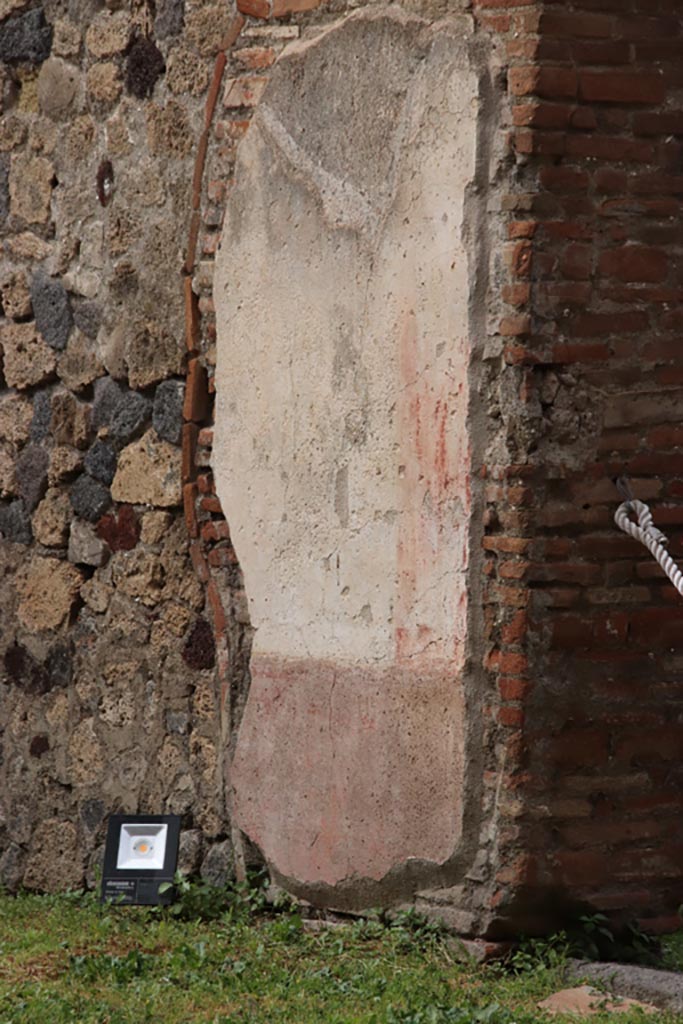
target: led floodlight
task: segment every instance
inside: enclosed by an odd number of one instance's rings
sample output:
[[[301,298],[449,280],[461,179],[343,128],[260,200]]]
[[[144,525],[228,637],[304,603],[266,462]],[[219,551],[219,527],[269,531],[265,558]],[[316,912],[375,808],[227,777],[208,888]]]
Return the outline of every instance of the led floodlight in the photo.
[[[180,825],[180,817],[173,815],[112,815],[109,820],[102,881],[102,900],[114,900],[121,903],[134,904],[161,904],[170,902],[171,892],[159,893],[159,886],[165,882],[172,882],[176,870]]]

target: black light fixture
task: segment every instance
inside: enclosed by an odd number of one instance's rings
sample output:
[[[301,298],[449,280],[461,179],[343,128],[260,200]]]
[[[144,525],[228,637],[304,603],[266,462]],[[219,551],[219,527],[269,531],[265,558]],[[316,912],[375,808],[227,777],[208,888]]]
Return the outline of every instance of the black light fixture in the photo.
[[[168,890],[160,894],[158,889],[162,883],[172,883],[177,863],[180,826],[180,817],[176,815],[111,815],[109,820],[103,870],[101,895],[102,901],[113,901],[126,904],[168,904],[173,894]]]

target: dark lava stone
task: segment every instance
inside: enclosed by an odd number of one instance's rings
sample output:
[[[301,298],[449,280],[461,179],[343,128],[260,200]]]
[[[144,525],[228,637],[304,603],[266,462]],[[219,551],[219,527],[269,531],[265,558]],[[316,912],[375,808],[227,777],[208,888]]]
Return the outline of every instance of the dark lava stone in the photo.
[[[59,351],[65,348],[73,323],[73,318],[68,294],[59,280],[37,273],[33,278],[31,285],[31,298],[37,327],[47,344]]]
[[[97,380],[94,385],[94,397],[91,421],[95,429],[105,426],[109,426],[112,416],[119,402],[124,395],[124,390],[111,377],[105,377]]]
[[[138,36],[133,42],[128,51],[126,63],[126,87],[129,93],[139,99],[144,99],[151,96],[156,82],[165,69],[163,56],[153,41],[145,36]]]
[[[181,381],[169,380],[163,382],[157,387],[154,400],[152,423],[158,435],[163,439],[174,444],[180,444],[182,427],[182,416],[185,388]]]
[[[40,733],[34,736],[31,741],[29,748],[30,755],[36,758],[39,758],[50,749],[49,742],[47,734]]]
[[[0,532],[6,541],[28,545],[32,542],[32,532],[30,518],[22,499],[18,499],[6,505],[0,506]]]
[[[87,829],[92,832],[96,831],[104,819],[106,811],[103,801],[96,799],[87,799],[82,802],[80,806],[80,816],[81,820]]]
[[[70,643],[52,648],[43,663],[36,660],[25,647],[16,642],[5,651],[4,665],[7,676],[17,685],[31,693],[40,694],[48,693],[55,687],[65,687],[70,683],[72,676],[73,645]]]
[[[109,489],[88,475],[81,475],[71,487],[69,496],[72,507],[78,516],[91,522],[97,521],[111,504],[111,497]]]
[[[151,402],[138,392],[127,392],[122,395],[114,408],[110,422],[110,431],[113,438],[125,443],[139,433],[149,418],[151,410]]]
[[[116,471],[117,461],[117,456],[113,447],[105,442],[97,440],[85,457],[84,464],[87,473],[94,478],[107,485],[112,483]]]
[[[22,452],[17,460],[15,467],[15,474],[20,495],[28,511],[32,513],[44,495],[47,488],[47,474],[49,462],[49,454],[45,448],[34,445],[28,445]]]
[[[53,29],[46,21],[41,7],[16,15],[5,20],[0,30],[0,61],[43,63],[51,52]]]
[[[89,338],[95,339],[99,330],[101,323],[102,314],[100,306],[94,302],[85,300],[76,304],[73,310],[73,316],[77,327]]]
[[[33,409],[34,410],[30,428],[30,436],[32,441],[37,442],[43,441],[48,435],[50,431],[51,415],[52,415],[50,394],[46,392],[39,392],[34,396]]]
[[[207,620],[199,617],[193,626],[186,640],[182,653],[183,660],[192,668],[200,670],[213,668],[215,663],[215,641],[212,628]]]

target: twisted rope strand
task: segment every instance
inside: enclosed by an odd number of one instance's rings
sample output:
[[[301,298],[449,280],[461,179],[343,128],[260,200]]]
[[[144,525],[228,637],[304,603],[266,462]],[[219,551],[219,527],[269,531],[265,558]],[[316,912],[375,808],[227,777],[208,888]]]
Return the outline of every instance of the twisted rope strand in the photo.
[[[683,596],[683,572],[666,549],[667,538],[659,529],[654,526],[652,513],[646,504],[636,499],[632,499],[621,504],[615,514],[615,522],[620,529],[647,547],[671,581],[679,593]],[[637,523],[631,517],[632,513],[636,515]]]

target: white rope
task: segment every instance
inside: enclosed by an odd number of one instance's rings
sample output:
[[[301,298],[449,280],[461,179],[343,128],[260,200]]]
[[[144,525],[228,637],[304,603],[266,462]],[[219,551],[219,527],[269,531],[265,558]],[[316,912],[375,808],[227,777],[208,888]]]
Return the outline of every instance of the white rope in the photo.
[[[683,595],[683,573],[666,549],[667,539],[665,535],[653,525],[653,517],[647,505],[636,499],[631,499],[621,504],[615,514],[615,522],[620,529],[647,547],[681,595]],[[632,513],[636,515],[637,523],[631,517]]]

